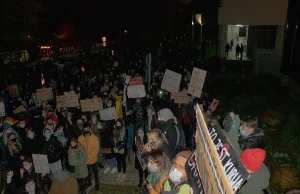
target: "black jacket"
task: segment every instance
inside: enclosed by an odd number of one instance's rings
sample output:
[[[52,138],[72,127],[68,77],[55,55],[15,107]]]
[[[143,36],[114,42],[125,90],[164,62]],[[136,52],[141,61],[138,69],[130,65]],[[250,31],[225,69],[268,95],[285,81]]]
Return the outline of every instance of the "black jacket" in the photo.
[[[41,146],[40,146],[42,142],[41,139],[36,136],[36,137],[33,138],[35,139],[31,139],[27,137],[24,142],[24,155],[27,156],[32,157],[32,154],[41,154],[42,150]]]
[[[48,161],[49,163],[53,163],[58,161],[60,159],[60,155],[63,151],[63,147],[61,143],[57,140],[55,136],[51,135],[50,139],[47,142],[44,138],[42,146],[43,149],[42,153],[46,155],[47,155]]]
[[[170,119],[165,122],[161,124],[160,125],[159,127],[164,134],[169,144],[175,148],[176,147],[177,139],[177,133],[175,125],[176,125],[173,119]]]
[[[259,148],[264,149],[264,134],[262,130],[258,128],[256,129],[255,129],[254,133],[246,137],[240,137],[238,141],[239,145],[241,149],[242,150],[254,148]]]

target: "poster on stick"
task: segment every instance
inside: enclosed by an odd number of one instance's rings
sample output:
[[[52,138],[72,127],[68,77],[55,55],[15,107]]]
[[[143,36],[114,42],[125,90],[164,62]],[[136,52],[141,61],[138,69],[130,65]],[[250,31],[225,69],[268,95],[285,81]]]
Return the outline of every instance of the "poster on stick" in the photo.
[[[129,82],[129,86],[143,85],[143,78],[141,77],[137,77],[135,78],[131,78]]]
[[[172,93],[173,99],[174,97],[174,101],[175,103],[184,104],[188,104],[190,99],[190,95],[189,97],[186,92],[174,92],[176,93]]]
[[[172,93],[180,91],[179,90],[180,84],[182,75],[167,69],[166,69],[161,86],[161,88],[167,91]]]
[[[27,111],[23,105],[21,105],[17,107],[13,112],[15,114],[16,114]]]
[[[38,173],[50,173],[50,171],[47,155],[39,154],[32,154],[33,163],[34,163],[35,172]]]
[[[9,92],[10,97],[19,97],[19,92],[18,85],[10,85],[8,86]]]
[[[101,99],[102,98],[94,98],[96,99],[92,99],[80,100],[81,108],[82,112],[88,112],[99,111],[103,109],[103,103]]]
[[[101,120],[107,121],[112,120],[114,120],[116,115],[116,112],[115,107],[109,107],[111,108],[107,108],[100,111],[100,116]]]
[[[37,96],[37,100],[44,101],[51,100],[53,99],[53,95],[52,88],[44,88],[40,89],[37,89],[36,92]]]
[[[237,155],[225,135],[221,130],[210,127],[208,128],[205,122],[202,114],[198,105],[197,104],[196,110],[197,120],[196,143],[197,144],[195,157],[198,171],[202,182],[202,187],[205,194],[212,194],[216,193],[225,194],[233,194],[237,192],[242,185],[249,177],[248,173],[240,160],[239,156]]]
[[[214,111],[215,111],[215,110],[217,107],[219,103],[220,102],[216,99],[214,99],[211,104],[210,107],[211,110]]]
[[[79,106],[78,97],[78,95],[60,95],[62,96],[57,96],[56,99],[56,104],[57,108],[64,108],[75,107]]]
[[[196,97],[200,98],[201,96],[202,91],[206,76],[206,74],[207,72],[205,71],[194,67],[193,70],[193,71],[189,85],[188,89],[188,93]]]
[[[137,85],[135,86],[128,86],[127,88],[127,92],[128,98],[141,98],[146,96],[145,86],[143,85]]]

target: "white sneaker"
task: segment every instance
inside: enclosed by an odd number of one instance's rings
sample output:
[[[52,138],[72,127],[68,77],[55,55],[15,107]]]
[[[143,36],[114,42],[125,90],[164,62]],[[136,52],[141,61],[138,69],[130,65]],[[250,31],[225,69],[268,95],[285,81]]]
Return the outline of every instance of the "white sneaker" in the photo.
[[[110,167],[109,166],[105,168],[104,173],[105,174],[109,172],[110,171]]]
[[[121,177],[120,182],[124,182],[124,181],[126,178],[126,174],[124,172]]]
[[[118,182],[121,180],[122,174],[123,173],[118,173],[118,176],[116,180]]]
[[[117,167],[116,167],[112,168],[112,169],[110,173],[113,174],[117,172]]]

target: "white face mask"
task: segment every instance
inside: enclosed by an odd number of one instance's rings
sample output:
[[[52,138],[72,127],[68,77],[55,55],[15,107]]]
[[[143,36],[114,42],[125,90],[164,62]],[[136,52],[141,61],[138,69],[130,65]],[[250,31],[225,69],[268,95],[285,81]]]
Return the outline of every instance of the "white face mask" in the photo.
[[[98,118],[91,118],[92,122],[95,123],[96,123],[97,119]]]
[[[52,136],[51,135],[49,132],[48,134],[44,134],[45,138],[48,139]]]
[[[35,138],[34,137],[34,134],[32,133],[33,134],[28,134],[28,138],[31,139]]]
[[[32,166],[31,165],[27,165],[23,167],[25,168],[24,169],[28,170],[31,169]]]
[[[184,175],[173,166],[172,167],[170,171],[169,176],[170,180],[174,183],[180,183],[181,181],[181,177]]]
[[[26,124],[20,124],[20,128],[24,128]]]
[[[147,111],[148,114],[151,114],[152,112],[151,108],[150,110],[149,108]]]
[[[113,105],[111,104],[107,104],[108,107],[111,107]]]
[[[30,183],[25,185],[25,190],[29,193],[31,193],[35,191],[35,184]]]
[[[98,123],[97,127],[98,129],[102,129],[103,127],[101,123]]]

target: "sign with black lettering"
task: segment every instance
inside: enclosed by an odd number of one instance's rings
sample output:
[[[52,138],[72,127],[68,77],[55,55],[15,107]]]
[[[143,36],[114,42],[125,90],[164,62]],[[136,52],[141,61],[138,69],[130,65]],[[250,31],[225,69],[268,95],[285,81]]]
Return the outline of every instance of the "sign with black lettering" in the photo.
[[[224,194],[232,194],[237,192],[242,185],[249,177],[249,175],[242,163],[239,157],[235,152],[230,143],[223,132],[212,127],[208,128],[205,122],[202,114],[198,105],[197,105],[196,109],[197,119],[197,124],[196,139],[197,147],[195,157],[199,175],[202,181],[202,186],[205,194],[213,194],[217,193]]]
[[[197,151],[196,149],[187,161],[185,167],[188,179],[188,181],[193,190],[193,193],[196,194],[204,194],[203,188],[200,176],[199,174],[197,165],[195,155]]]

